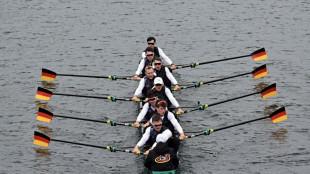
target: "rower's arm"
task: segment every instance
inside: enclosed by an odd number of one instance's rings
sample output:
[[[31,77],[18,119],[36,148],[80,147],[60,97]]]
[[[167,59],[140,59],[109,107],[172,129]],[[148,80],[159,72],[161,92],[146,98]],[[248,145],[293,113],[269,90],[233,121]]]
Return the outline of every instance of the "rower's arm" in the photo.
[[[145,144],[148,140],[150,136],[150,127],[148,127],[140,140],[137,144],[137,146],[142,147],[144,144],[145,146]]]
[[[162,59],[169,65],[173,64],[173,63],[169,57],[165,54],[161,48],[157,47],[158,49],[159,54]]]
[[[139,83],[139,85],[137,89],[136,90],[134,95],[138,97],[142,96],[142,91],[145,85],[145,78],[142,78]]]
[[[172,104],[174,107],[179,108],[179,105],[177,101],[172,94],[170,90],[166,87],[165,89],[165,93],[169,100]]]
[[[178,121],[176,119],[174,115],[172,114],[174,113],[168,112],[168,119],[172,124],[174,126],[175,130],[177,130],[179,133],[180,134],[184,133],[182,128]]]
[[[145,61],[145,59],[142,59],[139,64],[137,71],[136,69],[135,75],[139,76],[140,75],[142,74],[142,71],[144,67]]]
[[[147,112],[149,108],[149,103],[148,102],[144,104],[142,109],[139,114],[136,120],[137,121],[141,122],[144,118],[147,113]]]
[[[165,71],[168,79],[170,80],[173,85],[177,85],[179,83],[177,81],[170,71],[167,67],[165,67]]]

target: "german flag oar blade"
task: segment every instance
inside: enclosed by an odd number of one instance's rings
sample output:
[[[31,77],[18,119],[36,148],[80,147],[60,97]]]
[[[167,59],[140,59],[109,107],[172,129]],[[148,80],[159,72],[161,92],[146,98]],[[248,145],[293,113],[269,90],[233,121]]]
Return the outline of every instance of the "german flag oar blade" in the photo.
[[[50,100],[51,96],[52,96],[53,92],[49,91],[49,90],[39,87],[38,86],[37,92],[35,98],[41,100]]]
[[[267,55],[265,49],[266,48],[262,48],[252,53],[251,56],[254,60],[254,61],[258,61],[262,60],[267,59]]]
[[[264,89],[261,91],[261,94],[263,98],[267,98],[273,96],[277,94],[276,87],[276,83],[272,84],[268,86]]]
[[[43,68],[42,67],[42,71],[41,78],[42,80],[51,81],[55,81],[55,79],[57,75],[58,74],[50,70]]]
[[[33,144],[45,147],[48,147],[49,143],[51,140],[49,137],[39,132],[35,131],[34,134],[34,139]]]
[[[277,123],[283,121],[287,119],[287,115],[285,109],[285,107],[283,107],[279,109],[274,112],[269,116],[273,123]]]
[[[54,115],[54,114],[49,111],[46,110],[42,108],[39,108],[37,115],[36,121],[37,120],[44,122],[50,122]]]
[[[263,65],[253,70],[252,73],[255,79],[256,79],[267,76],[268,75],[266,65]]]

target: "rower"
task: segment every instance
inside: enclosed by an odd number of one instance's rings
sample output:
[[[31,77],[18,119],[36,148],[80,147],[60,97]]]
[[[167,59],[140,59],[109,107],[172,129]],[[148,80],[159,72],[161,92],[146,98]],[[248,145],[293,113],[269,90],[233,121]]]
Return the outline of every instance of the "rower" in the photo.
[[[139,64],[138,69],[136,71],[135,76],[133,76],[133,79],[136,80],[138,79],[140,75],[145,76],[145,70],[146,66],[151,66],[153,62],[154,54],[154,49],[150,47],[147,47],[145,51],[146,55],[146,57],[141,60]]]
[[[167,143],[165,143],[165,138],[160,134],[156,137],[156,141],[157,145],[149,152],[147,157],[144,163],[145,167],[152,171],[153,174],[156,173],[154,174],[158,173],[155,171],[161,171],[167,173],[173,174],[175,173],[175,169],[177,168],[179,164],[179,160],[176,153],[173,148],[169,147]]]
[[[160,116],[156,114],[153,116],[152,117],[152,126],[148,127],[140,140],[134,148],[132,152],[135,154],[139,154],[139,148],[146,144],[148,141],[148,144],[152,145],[156,142],[156,138],[158,135],[162,135],[163,137],[163,142],[167,142],[168,139],[172,137],[172,133],[169,129],[162,125],[162,120]],[[148,154],[149,150],[145,153]]]
[[[135,123],[134,122],[134,127],[138,127],[140,122],[144,119],[146,120],[149,121],[154,114],[157,113],[156,109],[156,105],[157,99],[155,91],[151,90],[149,90],[146,95],[148,99],[148,101],[144,104],[142,109],[139,114]],[[144,128],[150,125],[149,122],[148,122],[142,126]]]
[[[156,92],[156,96],[161,99],[168,101],[168,108],[172,105],[177,108],[178,108],[177,114],[181,115],[183,112],[183,111],[180,107],[177,101],[174,97],[169,89],[170,88],[165,87],[165,85],[163,85],[163,81],[161,77],[156,77],[154,80],[154,84],[155,86],[151,89]]]
[[[136,102],[138,97],[147,96],[147,91],[151,90],[154,86],[154,78],[155,78],[154,74],[154,70],[152,66],[147,66],[145,69],[146,75],[145,77],[141,79],[138,87],[135,92],[133,98],[132,96],[132,101]]]
[[[168,56],[166,56],[166,55],[161,48],[155,46],[156,42],[156,39],[153,37],[148,37],[147,40],[147,46],[153,48],[154,52],[154,57],[159,57],[163,58],[164,61],[169,65],[171,65],[171,69],[176,69],[176,67]],[[142,59],[146,57],[147,53],[146,54],[146,49],[143,53],[142,51]]]
[[[179,137],[180,140],[185,140],[186,138],[182,128],[172,112],[168,111],[167,107],[167,103],[166,101],[162,99],[158,99],[156,105],[156,109],[158,114],[163,121],[163,123],[162,124],[169,129],[172,133],[174,136],[174,132],[175,130],[180,134]],[[152,120],[152,119],[150,119],[149,121],[151,124]]]
[[[156,77],[161,77],[165,83],[163,84],[171,90],[171,83],[176,86],[175,87],[174,90],[180,90],[180,88],[177,81],[170,71],[169,68],[163,66],[163,63],[161,58],[159,57],[155,57],[153,60],[153,64],[155,68],[155,71]]]

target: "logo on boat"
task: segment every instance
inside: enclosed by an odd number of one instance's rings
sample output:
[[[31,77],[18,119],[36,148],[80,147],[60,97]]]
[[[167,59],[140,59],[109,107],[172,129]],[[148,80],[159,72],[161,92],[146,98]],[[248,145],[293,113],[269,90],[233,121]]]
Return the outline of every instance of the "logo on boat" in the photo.
[[[170,161],[170,154],[164,154],[166,155],[161,156],[163,155],[158,156],[155,160],[156,163],[165,163],[169,161]]]

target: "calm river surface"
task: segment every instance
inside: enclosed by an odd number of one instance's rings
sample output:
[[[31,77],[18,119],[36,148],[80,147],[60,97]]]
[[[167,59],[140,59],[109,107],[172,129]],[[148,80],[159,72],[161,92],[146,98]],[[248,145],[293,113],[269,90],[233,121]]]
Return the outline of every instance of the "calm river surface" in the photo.
[[[180,117],[180,123],[185,131],[201,130],[221,127],[268,115],[277,108],[285,106],[289,120],[274,124],[268,119],[217,132],[209,136],[203,136],[189,139],[182,143],[179,154],[181,163],[177,173],[280,173],[308,173],[310,169],[310,135],[309,131],[310,119],[309,113],[310,93],[309,89],[310,75],[309,49],[310,45],[310,2],[306,0],[293,0],[265,1],[251,0],[247,1],[163,0],[154,1],[134,0],[123,1],[111,0],[102,1],[96,0],[87,1],[79,0],[0,0],[0,60],[1,72],[0,173],[149,173],[143,165],[143,157],[121,152],[113,153],[100,149],[60,143],[52,141],[47,149],[32,144],[34,131],[40,131],[56,139],[106,146],[113,145],[120,147],[136,145],[142,133],[131,127],[112,127],[106,124],[58,118],[54,118],[51,123],[35,121],[38,107],[46,108],[55,114],[95,119],[135,120],[138,113],[137,105],[131,102],[112,102],[104,100],[59,96],[53,96],[50,101],[38,101],[34,98],[38,86],[48,88],[60,93],[103,96],[112,95],[120,97],[131,97],[139,82],[134,81],[65,77],[57,77],[54,83],[45,83],[40,80],[41,68],[46,68],[59,73],[93,75],[134,75],[142,51],[146,46],[146,38],[150,36],[156,37],[158,46],[177,64],[194,63],[250,54],[263,46],[267,50],[268,59],[256,63],[249,57],[240,59],[199,66],[194,69],[189,68],[173,71],[180,84],[196,81],[206,81],[247,72],[263,64],[267,64],[268,76],[257,80],[248,75],[174,93],[180,104],[184,106],[195,105],[199,100],[204,105],[255,92],[266,84],[277,83],[278,95],[263,100],[259,95],[252,96],[211,107],[204,111],[191,112]]]

